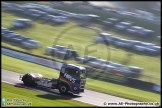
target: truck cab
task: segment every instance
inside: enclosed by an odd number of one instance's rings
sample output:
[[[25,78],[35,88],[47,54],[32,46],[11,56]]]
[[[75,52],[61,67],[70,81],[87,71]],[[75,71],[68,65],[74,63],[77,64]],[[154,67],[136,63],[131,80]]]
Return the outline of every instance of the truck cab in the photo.
[[[84,67],[78,66],[71,64],[63,64],[61,69],[60,71],[60,75],[58,79],[59,80],[59,84],[58,85],[60,86],[59,89],[60,87],[59,91],[62,92],[68,92],[74,94],[79,94],[84,92],[84,90],[86,82],[86,69]]]

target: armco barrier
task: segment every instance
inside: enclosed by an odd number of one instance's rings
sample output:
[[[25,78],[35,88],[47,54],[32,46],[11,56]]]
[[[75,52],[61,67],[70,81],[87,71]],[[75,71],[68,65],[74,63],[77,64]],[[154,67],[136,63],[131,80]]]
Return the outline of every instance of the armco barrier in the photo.
[[[157,84],[153,84],[153,86],[152,90],[156,92],[161,93],[161,86]]]
[[[1,52],[2,54],[10,56],[16,58],[27,61],[31,62],[45,66],[52,68],[54,68],[60,70],[62,65],[62,63],[46,59],[39,57],[34,56],[32,55],[26,54],[19,52],[4,48],[1,48]]]
[[[96,78],[95,77],[95,76],[93,72],[95,72],[91,69],[87,69],[88,75],[90,78],[94,78],[99,80],[108,81],[119,82],[117,83],[123,84],[127,86],[133,87],[136,88],[154,92],[161,93],[161,86],[159,85],[148,82],[146,82],[136,79],[131,78],[127,78],[123,76],[112,74],[105,73],[100,76]],[[60,70],[63,63],[56,61],[50,60],[46,58],[30,54],[25,54],[25,52],[14,50],[10,48],[4,47],[1,48],[1,53],[5,55],[9,56],[23,60],[31,62],[45,66],[59,70]],[[96,72],[97,74],[97,71]]]
[[[141,80],[131,78],[127,78],[127,85],[131,87],[137,88],[149,91],[150,91],[154,90],[152,89],[154,84],[150,82],[146,82]]]

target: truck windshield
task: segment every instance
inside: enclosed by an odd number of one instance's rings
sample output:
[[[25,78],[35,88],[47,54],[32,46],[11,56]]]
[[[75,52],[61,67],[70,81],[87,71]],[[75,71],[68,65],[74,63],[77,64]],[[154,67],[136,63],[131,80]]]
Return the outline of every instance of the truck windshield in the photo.
[[[74,77],[75,78],[79,77],[79,73],[78,70],[71,68],[66,68],[65,70],[65,74],[66,73]]]

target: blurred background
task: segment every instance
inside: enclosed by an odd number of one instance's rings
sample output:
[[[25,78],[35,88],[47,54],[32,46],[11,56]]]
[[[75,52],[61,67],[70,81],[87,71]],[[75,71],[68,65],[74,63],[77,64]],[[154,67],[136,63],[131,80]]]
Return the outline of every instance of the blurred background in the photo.
[[[117,83],[121,84],[125,83],[127,78],[137,79],[138,80],[151,83],[160,84],[161,78],[161,38],[161,2],[157,1],[143,1],[137,2],[117,1],[104,2],[82,1],[73,2],[67,1],[41,1],[43,2],[34,1],[30,2],[26,1],[1,2],[1,19],[2,23],[1,28],[1,44],[3,48],[7,48],[45,58],[55,60],[59,62],[71,63],[81,65],[87,67],[88,78],[109,82]],[[9,69],[6,64],[5,69]],[[132,88],[134,86],[130,84]]]

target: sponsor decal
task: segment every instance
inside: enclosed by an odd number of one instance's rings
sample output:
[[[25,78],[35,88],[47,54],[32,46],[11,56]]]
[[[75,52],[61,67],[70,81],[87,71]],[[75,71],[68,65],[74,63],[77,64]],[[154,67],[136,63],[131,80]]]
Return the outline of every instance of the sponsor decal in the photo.
[[[40,86],[48,87],[52,87],[52,82],[42,81],[37,81],[37,84]]]
[[[76,79],[69,75],[70,74],[64,73],[64,77],[73,83],[75,83]]]

